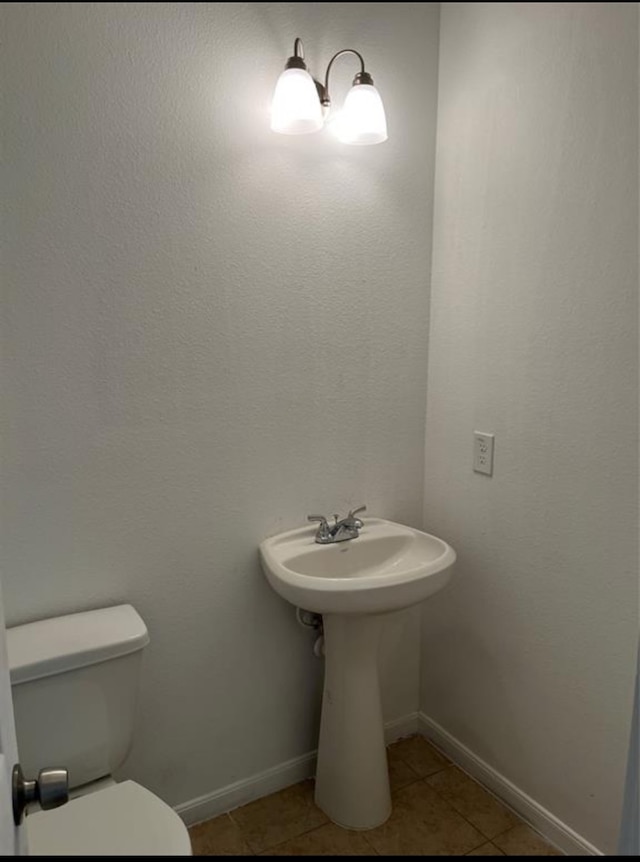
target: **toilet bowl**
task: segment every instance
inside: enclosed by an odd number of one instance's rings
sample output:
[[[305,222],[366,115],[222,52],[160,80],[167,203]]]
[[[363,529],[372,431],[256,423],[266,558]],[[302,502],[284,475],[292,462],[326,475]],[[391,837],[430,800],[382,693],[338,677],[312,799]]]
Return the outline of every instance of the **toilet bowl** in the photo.
[[[191,855],[189,835],[183,821],[163,800],[133,780],[116,782],[112,776],[125,760],[131,747],[142,650],[150,642],[146,626],[133,607],[124,605],[33,622],[6,630],[19,752],[25,775],[34,775],[43,767],[54,765],[68,768],[71,801],[56,810],[29,812],[25,821],[30,853],[34,855]]]

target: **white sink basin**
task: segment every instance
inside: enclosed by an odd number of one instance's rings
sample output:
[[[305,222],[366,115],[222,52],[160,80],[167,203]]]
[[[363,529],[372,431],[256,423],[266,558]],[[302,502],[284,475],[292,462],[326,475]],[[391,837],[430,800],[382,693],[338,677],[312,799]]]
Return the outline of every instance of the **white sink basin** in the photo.
[[[265,540],[260,545],[261,562],[267,578],[276,592],[296,606],[323,614],[366,614],[393,611],[420,602],[441,588],[449,581],[456,556],[452,548],[439,538],[412,528],[378,518],[367,518],[357,538],[334,544],[321,545],[314,542],[315,527],[302,527]]]

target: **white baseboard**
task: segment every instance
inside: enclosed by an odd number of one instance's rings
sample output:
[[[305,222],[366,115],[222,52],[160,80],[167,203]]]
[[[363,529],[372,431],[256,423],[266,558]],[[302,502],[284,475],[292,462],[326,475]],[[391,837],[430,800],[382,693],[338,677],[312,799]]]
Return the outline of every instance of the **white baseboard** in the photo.
[[[212,818],[282,789],[314,775],[316,762],[316,750],[310,752],[264,771],[258,774],[218,789],[175,807],[176,811],[188,827]],[[387,745],[402,737],[418,733],[418,713],[414,712],[385,724],[385,738]]]
[[[567,855],[606,855],[560,820],[480,758],[431,718],[421,712],[418,716],[418,732],[440,749],[457,765],[471,776],[476,779],[550,842]]]
[[[403,737],[410,736],[418,733],[419,715],[417,711],[399,718],[385,723],[385,742],[388,745]]]
[[[175,810],[187,826],[205,821],[289,786],[313,775],[315,771],[316,751],[292,759],[255,775],[226,786],[175,807]]]

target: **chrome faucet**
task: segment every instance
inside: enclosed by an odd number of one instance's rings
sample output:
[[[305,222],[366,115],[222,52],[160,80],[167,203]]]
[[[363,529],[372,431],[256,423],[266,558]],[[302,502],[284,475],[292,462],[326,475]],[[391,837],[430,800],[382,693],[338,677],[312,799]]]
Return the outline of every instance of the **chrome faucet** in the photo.
[[[322,515],[308,515],[307,520],[311,522],[320,522],[315,537],[315,542],[321,544],[326,544],[335,543],[357,538],[360,530],[363,526],[363,522],[360,518],[354,517],[361,512],[366,511],[366,506],[363,505],[349,512],[347,516],[341,519],[336,513],[334,516],[334,523],[330,525],[326,517]]]

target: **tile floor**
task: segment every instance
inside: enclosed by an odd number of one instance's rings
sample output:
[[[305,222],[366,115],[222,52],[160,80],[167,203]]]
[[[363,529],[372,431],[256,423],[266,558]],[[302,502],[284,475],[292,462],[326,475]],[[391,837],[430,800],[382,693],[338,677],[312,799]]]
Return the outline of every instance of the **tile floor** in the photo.
[[[393,802],[393,814],[383,826],[364,832],[344,830],[331,822],[313,803],[313,780],[307,780],[191,828],[190,832],[194,855],[274,855],[282,856],[327,855],[464,855],[550,856],[561,854],[475,782],[457,768],[419,735],[395,742],[387,749]]]

